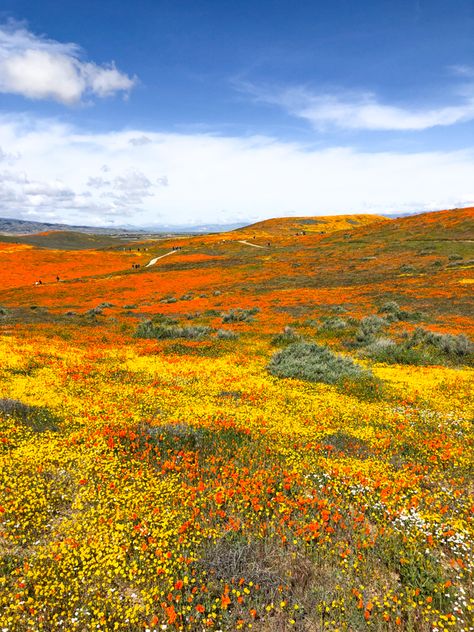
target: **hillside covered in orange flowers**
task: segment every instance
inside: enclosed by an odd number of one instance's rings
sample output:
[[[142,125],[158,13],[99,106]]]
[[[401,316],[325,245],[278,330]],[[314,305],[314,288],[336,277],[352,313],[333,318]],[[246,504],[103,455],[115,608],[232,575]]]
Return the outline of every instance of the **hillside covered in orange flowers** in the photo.
[[[367,215],[272,219],[230,232],[129,241],[71,233],[0,237],[0,623],[2,632],[113,630],[128,632],[255,630],[265,632],[370,632],[470,632],[474,614],[473,386],[474,382],[474,208],[464,208],[391,219]]]
[[[275,331],[288,321],[288,316],[311,318],[332,305],[345,304],[356,316],[384,300],[396,300],[408,305],[416,298],[419,308],[425,310],[438,328],[470,329],[470,272],[472,268],[473,208],[429,213],[393,220],[372,216],[344,216],[271,220],[227,233],[174,238],[94,249],[68,250],[50,248],[0,242],[0,304],[17,308],[33,304],[47,309],[59,316],[65,310],[86,310],[101,302],[113,303],[107,313],[127,319],[122,305],[135,304],[135,315],[159,312],[182,314],[190,310],[203,311],[221,307],[257,306],[265,315],[261,324],[267,332]],[[162,299],[190,294],[192,301],[163,304]],[[147,267],[148,262],[179,247],[173,254]],[[33,285],[39,279],[43,280],[40,287]],[[325,231],[313,230],[324,226]]]

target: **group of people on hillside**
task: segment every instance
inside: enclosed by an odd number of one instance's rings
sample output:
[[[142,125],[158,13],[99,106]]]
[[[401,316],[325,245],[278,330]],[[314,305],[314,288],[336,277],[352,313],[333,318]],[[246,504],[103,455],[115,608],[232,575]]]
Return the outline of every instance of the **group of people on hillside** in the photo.
[[[33,284],[36,286],[43,285],[43,283],[41,279],[39,279]],[[60,278],[58,274],[56,277],[56,281],[59,282],[60,280]]]

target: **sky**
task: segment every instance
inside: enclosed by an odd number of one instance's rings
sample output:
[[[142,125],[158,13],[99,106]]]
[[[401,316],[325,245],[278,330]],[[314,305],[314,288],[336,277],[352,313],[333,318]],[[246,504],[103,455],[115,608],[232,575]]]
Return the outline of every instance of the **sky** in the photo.
[[[474,0],[208,0],[41,0],[2,0],[0,7],[0,217],[86,225],[147,227],[245,223],[272,217],[364,213],[406,213],[474,205]]]

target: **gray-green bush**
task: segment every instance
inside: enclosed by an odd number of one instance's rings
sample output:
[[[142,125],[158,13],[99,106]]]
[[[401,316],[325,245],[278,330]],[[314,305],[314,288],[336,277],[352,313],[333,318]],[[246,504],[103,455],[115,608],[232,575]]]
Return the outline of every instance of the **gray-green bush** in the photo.
[[[222,314],[222,322],[225,323],[236,322],[249,321],[253,320],[253,316],[260,311],[258,307],[255,307],[247,309],[238,308],[229,310],[229,312]]]
[[[285,326],[282,332],[279,333],[274,336],[271,341],[271,344],[275,346],[285,346],[289,344],[293,343],[301,339],[301,336],[295,332],[293,328],[289,326]]]
[[[426,365],[433,364],[472,364],[474,360],[474,344],[464,335],[442,334],[419,327],[412,333],[405,332],[401,340],[397,342],[386,338],[378,338],[366,346],[363,353],[372,359],[381,362],[392,364]]]
[[[212,331],[211,327],[201,326],[184,327],[173,325],[157,324],[150,320],[139,322],[134,337],[152,339],[188,339],[193,340],[206,338]]]
[[[267,368],[270,373],[276,376],[284,378],[295,378],[315,382],[334,384],[344,378],[357,378],[369,373],[351,359],[334,353],[327,347],[309,342],[296,342],[273,355]]]
[[[233,340],[238,338],[238,334],[235,332],[231,330],[224,329],[220,329],[216,331],[216,336],[218,339],[225,340]]]
[[[325,318],[319,328],[320,331],[340,331],[345,329],[349,326],[347,321],[340,317],[333,316]]]

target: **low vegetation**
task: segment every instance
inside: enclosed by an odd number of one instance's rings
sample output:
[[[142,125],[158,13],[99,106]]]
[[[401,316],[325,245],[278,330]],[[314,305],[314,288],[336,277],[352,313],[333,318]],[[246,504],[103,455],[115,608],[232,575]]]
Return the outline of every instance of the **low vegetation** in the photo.
[[[472,210],[461,209],[394,220],[350,217],[277,220],[229,233],[181,238],[179,253],[148,268],[145,263],[177,245],[174,239],[106,250],[56,251],[9,243],[0,244],[0,562],[0,629],[4,632],[98,631],[149,632],[255,631],[262,632],[470,632],[474,610],[474,534],[472,502],[473,425]],[[264,250],[239,243],[253,238]]]
[[[180,338],[193,340],[206,338],[212,331],[210,327],[200,326],[180,326],[155,323],[151,320],[147,320],[140,322],[134,335],[139,338],[162,339],[176,339]]]

